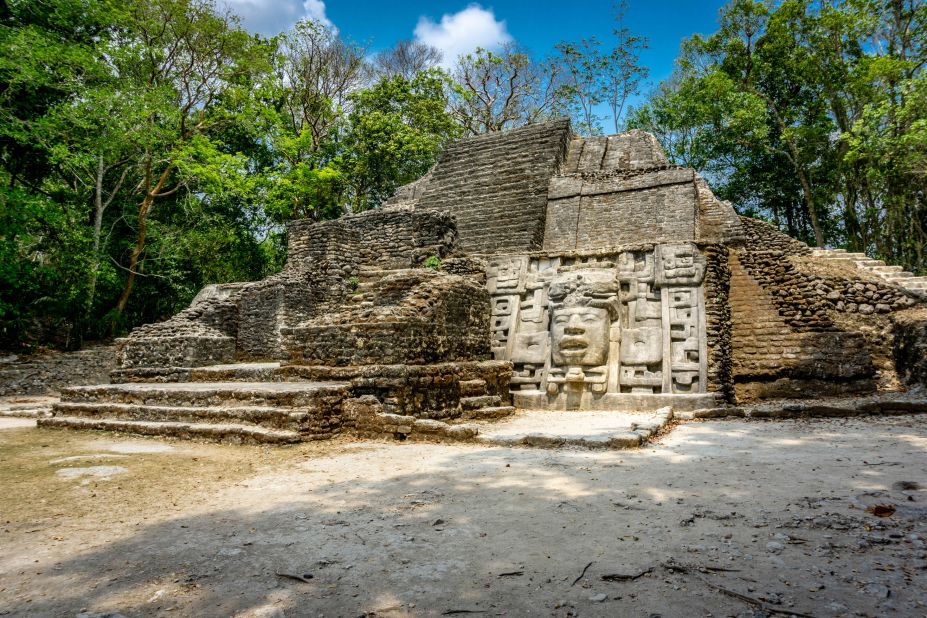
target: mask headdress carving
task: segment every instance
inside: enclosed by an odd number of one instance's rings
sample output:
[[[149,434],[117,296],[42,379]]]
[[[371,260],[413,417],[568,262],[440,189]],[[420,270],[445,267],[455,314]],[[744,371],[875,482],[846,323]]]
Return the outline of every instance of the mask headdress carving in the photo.
[[[603,366],[608,360],[611,323],[618,318],[617,281],[613,271],[588,269],[570,272],[559,276],[551,282],[549,293],[552,315],[551,333],[552,343],[552,360],[554,365],[566,367],[573,366]]]
[[[563,409],[607,409],[620,404],[616,398],[646,397],[703,392],[705,368],[702,289],[706,260],[694,243],[675,243],[587,258],[530,258],[521,268],[520,283],[493,314],[512,323],[505,337],[509,351],[496,357],[513,360],[515,368],[512,384],[530,406]],[[507,307],[516,307],[517,319],[510,318]],[[495,298],[503,302],[502,289]]]

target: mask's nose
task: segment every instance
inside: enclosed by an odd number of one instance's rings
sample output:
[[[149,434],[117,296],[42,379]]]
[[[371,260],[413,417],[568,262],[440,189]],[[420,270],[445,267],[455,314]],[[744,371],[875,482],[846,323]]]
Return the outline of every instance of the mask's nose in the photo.
[[[564,333],[570,335],[582,335],[585,331],[580,315],[571,315],[567,324],[564,330]]]

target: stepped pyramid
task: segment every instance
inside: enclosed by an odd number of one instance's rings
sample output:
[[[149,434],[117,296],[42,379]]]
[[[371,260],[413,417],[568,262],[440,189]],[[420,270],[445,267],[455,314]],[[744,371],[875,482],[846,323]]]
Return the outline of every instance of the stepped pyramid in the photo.
[[[165,322],[143,326],[118,342],[118,366],[112,384],[68,389],[41,425],[242,442],[288,443],[347,434],[405,439],[472,439],[479,431],[473,420],[503,418],[519,409],[640,411],[701,409],[764,397],[870,392],[895,376],[916,385],[927,373],[922,351],[924,281],[859,255],[810,249],[762,222],[737,216],[694,170],[670,165],[654,137],[641,131],[591,138],[574,137],[565,119],[464,139],[450,145],[427,176],[399,190],[382,208],[325,222],[295,221],[288,225],[288,260],[283,272],[258,282],[210,285],[187,308]],[[879,332],[908,343],[894,352]]]

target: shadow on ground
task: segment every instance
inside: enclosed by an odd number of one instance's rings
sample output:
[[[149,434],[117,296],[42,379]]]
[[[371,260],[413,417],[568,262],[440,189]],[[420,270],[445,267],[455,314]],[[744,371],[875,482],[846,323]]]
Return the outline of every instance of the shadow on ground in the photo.
[[[18,524],[3,551],[0,614],[18,616],[75,616],[81,610],[139,616],[285,616],[438,615],[461,611],[509,615],[763,615],[772,609],[820,615],[872,615],[923,610],[926,588],[924,483],[927,422],[921,418],[766,422],[720,421],[679,426],[660,443],[635,451],[611,452],[527,450],[427,444],[343,443],[323,454],[298,449],[234,483],[211,483],[190,509],[148,509],[149,523],[141,523],[129,502],[121,522],[89,512],[63,525],[30,533]],[[136,482],[172,485],[169,459],[162,472]],[[893,504],[896,513],[882,519],[865,511],[874,504]],[[227,447],[232,458],[247,458],[260,451],[254,447]],[[650,568],[654,571],[626,581],[603,581],[603,575],[636,575]],[[308,584],[275,573],[312,574]],[[667,568],[667,564],[688,565],[688,572]],[[35,431],[47,442],[57,434]]]

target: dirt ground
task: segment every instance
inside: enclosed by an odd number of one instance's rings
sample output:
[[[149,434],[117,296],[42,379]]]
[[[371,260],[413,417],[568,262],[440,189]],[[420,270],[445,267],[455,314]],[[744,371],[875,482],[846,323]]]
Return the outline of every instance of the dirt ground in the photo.
[[[289,447],[221,446],[41,430],[8,422],[0,431],[0,616],[348,616],[761,616],[765,615],[862,616],[927,616],[927,464],[927,416],[775,422],[722,420],[679,425],[648,447],[627,451],[513,449],[483,446],[338,441]],[[303,582],[277,573],[312,575]]]

